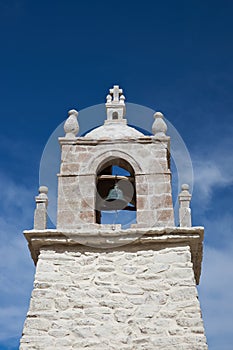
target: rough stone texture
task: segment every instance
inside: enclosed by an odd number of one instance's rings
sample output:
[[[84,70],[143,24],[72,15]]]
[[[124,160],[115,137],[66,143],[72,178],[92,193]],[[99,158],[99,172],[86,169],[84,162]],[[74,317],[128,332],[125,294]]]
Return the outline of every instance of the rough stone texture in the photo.
[[[207,349],[203,326],[197,294],[189,246],[181,246],[154,250],[138,249],[126,250],[121,249],[114,251],[99,251],[92,249],[62,249],[42,248],[37,265],[34,288],[21,342],[20,350],[35,349],[126,349],[130,350],[137,349],[183,349],[196,350]]]
[[[60,142],[62,147],[61,166],[58,178],[58,204],[57,227],[60,229],[74,229],[80,225],[95,223],[95,218],[96,178],[96,174],[102,163],[111,158],[121,158],[129,162],[133,168],[135,173],[136,190],[137,198],[137,221],[138,227],[154,227],[174,226],[174,214],[172,202],[171,177],[168,160],[169,138],[165,136],[160,140],[146,136],[134,139],[109,140],[105,139],[91,140],[85,137],[81,137],[74,140],[67,140],[67,138],[60,138]],[[118,128],[128,127],[125,125],[119,125]],[[166,211],[162,210],[166,207]]]
[[[196,281],[198,285],[200,276],[202,259],[204,231],[203,227],[199,227],[183,228],[179,227],[169,228],[139,228],[135,225],[136,228],[131,228],[126,230],[122,230],[121,225],[91,224],[88,226],[84,226],[74,230],[64,230],[60,231],[55,229],[39,230],[32,230],[24,231],[34,263],[37,264],[39,254],[41,249],[45,247],[52,249],[55,247],[65,247],[62,249],[75,249],[78,251],[84,246],[93,247],[102,251],[104,248],[113,249],[124,246],[128,249],[135,250],[151,249],[155,250],[162,249],[166,247],[177,246],[189,246],[191,250],[191,260],[193,264],[193,268]]]

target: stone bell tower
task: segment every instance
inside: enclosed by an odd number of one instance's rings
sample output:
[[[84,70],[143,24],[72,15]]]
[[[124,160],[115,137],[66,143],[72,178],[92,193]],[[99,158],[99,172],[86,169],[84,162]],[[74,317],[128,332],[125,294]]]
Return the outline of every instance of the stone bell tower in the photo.
[[[125,98],[119,86],[114,86],[107,98],[106,106],[107,118],[103,125],[89,132],[85,136],[77,137],[79,129],[77,118],[78,112],[72,109],[64,125],[65,136],[58,139],[61,146],[61,164],[58,176],[58,196],[57,229],[48,229],[46,224],[47,196],[48,188],[42,185],[37,196],[33,230],[24,231],[36,268],[34,287],[21,341],[20,350],[35,349],[102,349],[140,350],[169,349],[207,349],[206,341],[196,287],[199,282],[202,257],[203,227],[192,227],[191,221],[190,202],[191,198],[188,185],[183,184],[179,198],[179,227],[175,227],[171,185],[170,156],[169,150],[170,138],[166,135],[167,127],[162,114],[158,112],[154,115],[155,120],[152,127],[153,136],[146,136],[135,128],[128,126],[125,117]]]

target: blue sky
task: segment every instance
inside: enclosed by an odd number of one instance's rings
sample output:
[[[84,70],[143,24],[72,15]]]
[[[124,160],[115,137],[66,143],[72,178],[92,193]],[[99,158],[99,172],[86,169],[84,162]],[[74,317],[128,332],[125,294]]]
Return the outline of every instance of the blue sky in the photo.
[[[162,111],[182,136],[192,158],[194,171],[194,187],[192,204],[193,224],[206,226],[203,268],[199,293],[210,350],[231,350],[233,341],[233,306],[232,302],[233,278],[233,224],[232,209],[233,187],[232,137],[233,89],[233,2],[228,0],[216,1],[127,1],[123,2],[71,1],[38,2],[22,0],[0,0],[0,84],[1,88],[0,187],[1,198],[0,207],[0,349],[16,350],[28,306],[33,281],[34,269],[22,231],[32,227],[35,195],[38,187],[40,158],[47,140],[56,127],[66,118],[68,109],[74,108],[78,110],[104,102],[109,88],[114,84],[119,84],[123,89],[128,101]]]

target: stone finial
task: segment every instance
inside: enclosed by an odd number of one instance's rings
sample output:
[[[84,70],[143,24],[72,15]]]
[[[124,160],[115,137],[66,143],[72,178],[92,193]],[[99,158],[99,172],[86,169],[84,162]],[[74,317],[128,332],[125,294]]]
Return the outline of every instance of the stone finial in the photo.
[[[36,204],[36,208],[34,214],[34,229],[41,230],[43,230],[47,228],[47,214],[48,196],[47,198],[48,188],[45,186],[40,186],[39,189],[39,195],[35,197]]]
[[[109,93],[106,97],[106,102],[109,103],[112,101],[112,97]]]
[[[114,85],[112,89],[109,89],[109,93],[106,98],[106,105],[107,119],[104,124],[109,123],[126,123],[126,119],[124,119],[125,113],[126,112],[125,105],[125,97],[123,94],[123,90],[119,88],[119,86],[118,85]]]
[[[184,183],[181,187],[181,191],[179,195],[179,202],[180,206],[179,211],[179,219],[180,227],[190,227],[192,226],[191,221],[191,211],[190,207],[191,195],[189,191],[189,185],[185,184]]]
[[[79,131],[79,124],[77,120],[78,114],[78,112],[74,109],[73,109],[68,112],[68,117],[66,121],[65,122],[64,126],[64,130],[66,134],[65,137],[70,138],[75,138],[77,134]]]
[[[155,120],[152,126],[152,131],[155,136],[165,136],[167,130],[167,126],[164,120],[164,115],[160,112],[156,112],[154,115]]]
[[[120,103],[123,104],[124,104],[125,98],[124,94],[123,96],[122,94],[120,97]]]

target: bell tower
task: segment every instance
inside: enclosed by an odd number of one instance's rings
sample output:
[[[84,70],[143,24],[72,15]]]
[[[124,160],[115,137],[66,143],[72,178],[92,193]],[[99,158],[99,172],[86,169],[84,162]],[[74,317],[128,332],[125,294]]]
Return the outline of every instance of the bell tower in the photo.
[[[115,85],[107,94],[106,109],[107,118],[103,125],[79,137],[78,112],[71,109],[64,125],[65,136],[59,138],[61,149],[61,164],[58,176],[57,229],[47,229],[46,214],[48,199],[46,186],[41,186],[36,201],[33,230],[24,231],[36,268],[35,280],[28,314],[25,322],[20,349],[123,349],[127,350],[148,349],[207,349],[206,341],[196,287],[200,279],[204,228],[191,226],[190,196],[188,185],[183,184],[179,197],[179,227],[175,226],[172,199],[170,162],[170,137],[166,135],[167,128],[162,112],[155,113],[152,127],[153,135],[148,137],[133,127],[127,126],[125,100],[122,89]]]

